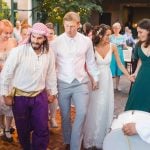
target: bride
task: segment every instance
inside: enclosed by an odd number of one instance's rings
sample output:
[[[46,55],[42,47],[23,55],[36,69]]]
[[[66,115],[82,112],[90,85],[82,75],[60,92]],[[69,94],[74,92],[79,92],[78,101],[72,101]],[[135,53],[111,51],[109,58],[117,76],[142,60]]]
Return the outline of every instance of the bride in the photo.
[[[116,46],[111,43],[110,44],[109,37],[111,34],[111,30],[109,26],[104,24],[101,24],[101,25],[94,28],[93,33],[93,43],[95,47],[95,56],[98,67],[100,71],[99,80],[99,89],[95,91],[92,91],[90,95],[90,99],[89,106],[84,128],[84,137],[83,142],[85,150],[86,149],[95,147],[93,148],[101,149],[102,147],[103,141],[106,134],[109,130],[113,118],[114,106],[114,96],[113,85],[112,76],[110,68],[110,64],[112,55],[112,53],[114,53],[118,66],[127,77],[132,81],[135,80],[131,77],[127,71],[121,63],[117,50]]]

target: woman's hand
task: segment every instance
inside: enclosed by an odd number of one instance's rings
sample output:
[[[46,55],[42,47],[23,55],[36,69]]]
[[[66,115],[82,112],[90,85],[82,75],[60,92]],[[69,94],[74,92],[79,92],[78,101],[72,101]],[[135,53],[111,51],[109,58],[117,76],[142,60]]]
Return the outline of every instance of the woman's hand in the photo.
[[[135,77],[132,73],[132,75],[129,75],[128,78],[131,82],[135,82]]]
[[[137,74],[135,73],[131,74],[132,77],[136,78]]]
[[[94,81],[93,79],[92,84],[92,90],[96,90],[99,89],[99,82],[98,81]]]

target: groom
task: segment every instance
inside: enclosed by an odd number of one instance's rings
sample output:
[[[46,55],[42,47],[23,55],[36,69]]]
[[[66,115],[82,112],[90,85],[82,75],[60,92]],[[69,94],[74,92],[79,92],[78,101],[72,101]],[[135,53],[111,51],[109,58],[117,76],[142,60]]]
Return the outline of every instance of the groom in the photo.
[[[88,75],[85,69],[85,63],[89,73],[93,79],[92,86],[93,90],[98,88],[98,75],[99,73],[95,61],[93,46],[91,40],[83,35],[77,32],[80,25],[80,18],[78,14],[74,12],[68,12],[63,19],[64,28],[65,32],[58,37],[51,45],[55,53],[56,59],[57,74],[58,82],[58,100],[60,108],[62,119],[62,126],[64,142],[66,146],[66,149],[76,150],[80,150],[82,137],[82,130],[85,119],[89,97],[89,86],[88,84],[89,80]],[[70,112],[71,101],[72,99],[76,109],[76,114],[75,119],[73,125],[71,125]]]

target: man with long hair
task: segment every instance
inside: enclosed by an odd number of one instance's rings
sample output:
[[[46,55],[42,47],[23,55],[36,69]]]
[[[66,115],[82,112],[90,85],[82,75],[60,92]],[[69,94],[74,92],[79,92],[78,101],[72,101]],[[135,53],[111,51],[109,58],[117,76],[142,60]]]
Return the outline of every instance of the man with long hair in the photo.
[[[13,112],[15,120],[18,136],[23,150],[46,150],[49,141],[48,118],[48,100],[53,101],[57,93],[55,65],[55,61],[53,53],[49,47],[47,36],[47,28],[44,24],[40,23],[35,23],[31,29],[29,39],[27,43],[20,46],[14,49],[10,54],[6,62],[1,74],[1,95],[3,95],[6,105],[12,105]],[[13,87],[10,95],[9,90],[9,86],[11,82]],[[30,133],[32,133],[32,142],[31,144],[30,137]]]

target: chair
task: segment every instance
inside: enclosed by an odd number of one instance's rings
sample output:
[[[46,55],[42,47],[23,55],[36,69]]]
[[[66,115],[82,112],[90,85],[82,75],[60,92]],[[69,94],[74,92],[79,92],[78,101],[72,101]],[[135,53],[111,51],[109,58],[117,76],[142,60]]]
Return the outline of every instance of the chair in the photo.
[[[129,69],[129,73],[132,74],[132,50],[133,48],[132,47],[128,47],[128,49],[124,49],[123,52],[124,59],[125,63],[127,69]]]

